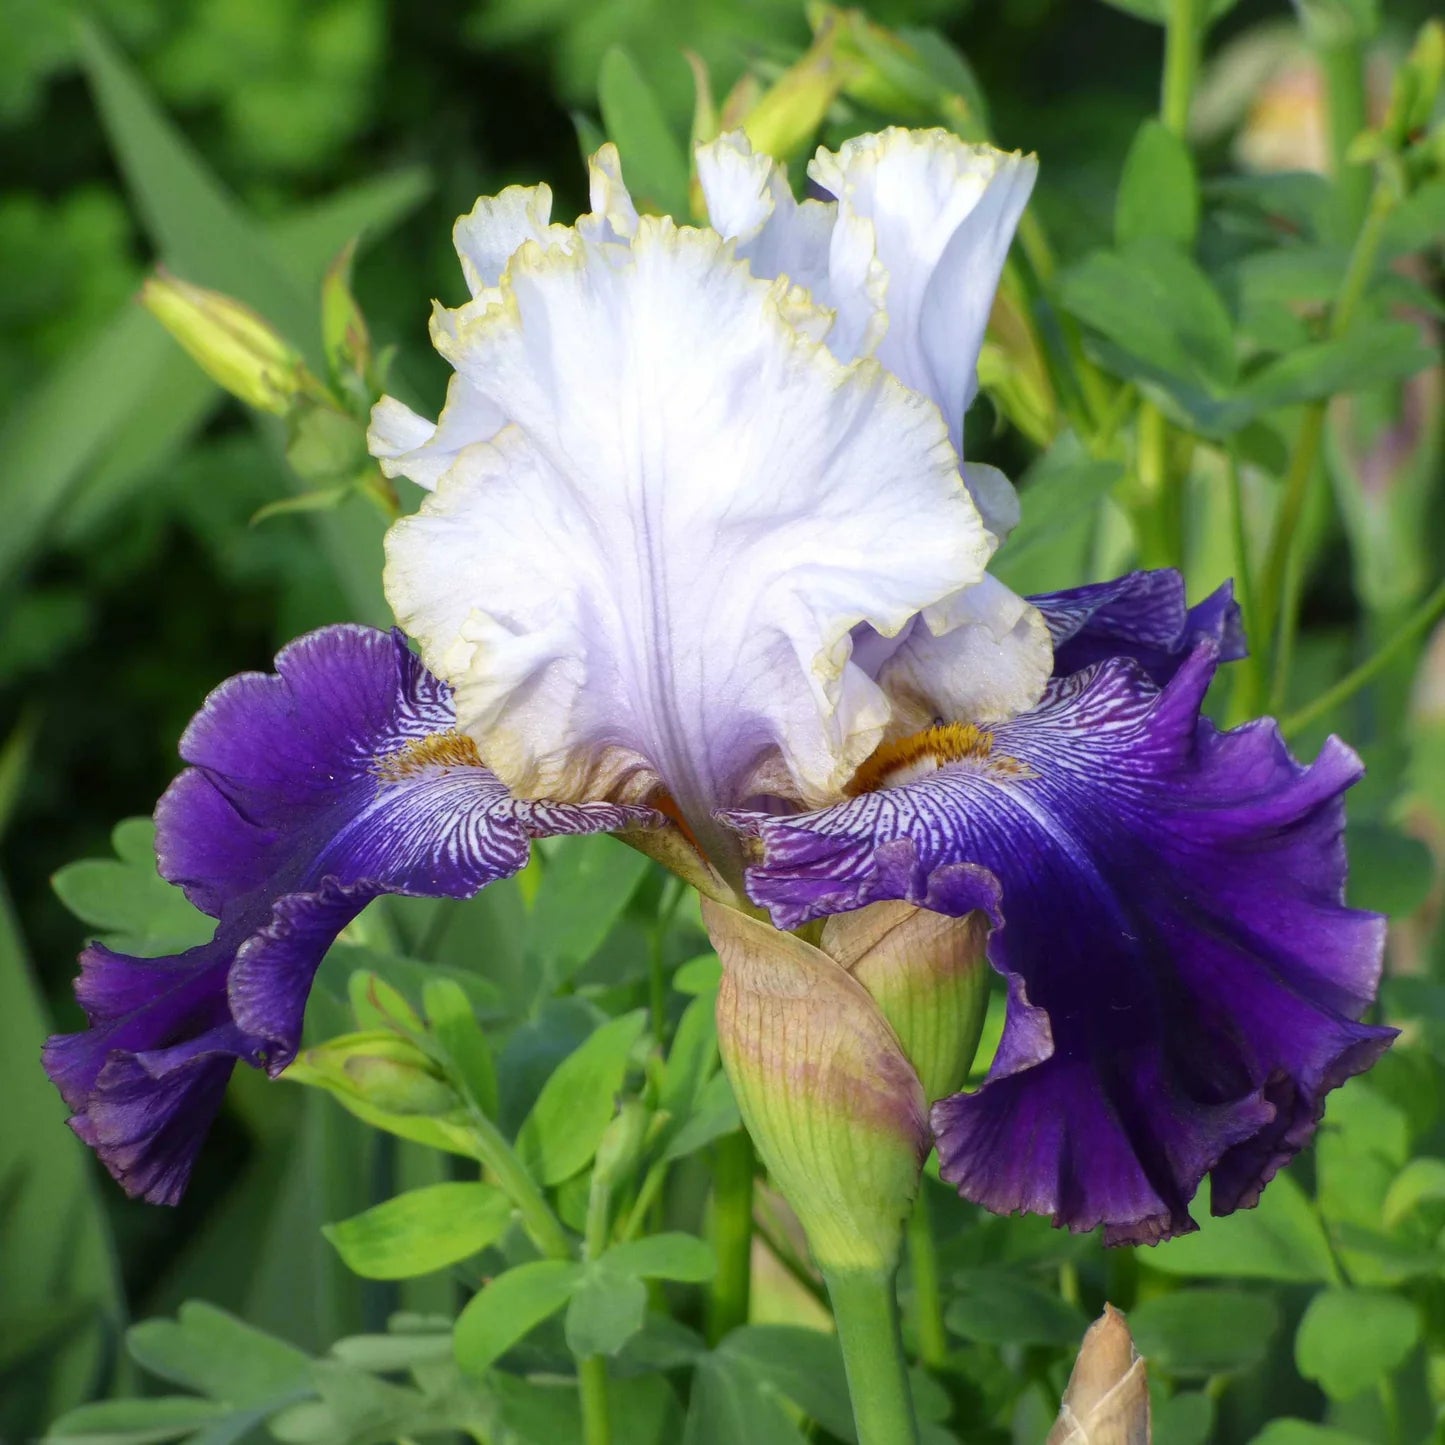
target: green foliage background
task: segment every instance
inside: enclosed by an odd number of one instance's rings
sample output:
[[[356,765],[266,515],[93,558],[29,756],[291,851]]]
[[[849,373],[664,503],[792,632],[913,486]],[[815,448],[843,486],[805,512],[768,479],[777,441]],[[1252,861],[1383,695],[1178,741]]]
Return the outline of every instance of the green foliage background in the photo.
[[[151,263],[245,298],[314,353],[319,277],[349,236],[365,234],[354,285],[378,341],[398,346],[392,387],[435,412],[446,374],[425,343],[426,298],[460,299],[449,225],[480,193],[547,178],[566,217],[583,204],[578,135],[605,123],[596,85],[611,46],[624,46],[676,135],[685,136],[694,97],[683,47],[703,56],[719,96],[747,69],[771,79],[807,45],[810,27],[794,0],[438,0],[96,0],[84,25],[58,0],[0,1],[0,921],[0,1437],[26,1440],[81,1402],[173,1383],[196,1398],[95,1427],[95,1438],[239,1440],[297,1401],[284,1438],[348,1442],[428,1433],[417,1407],[385,1394],[412,1363],[447,1355],[445,1324],[492,1265],[386,1281],[353,1276],[320,1228],[452,1175],[441,1153],[364,1127],[317,1090],[270,1085],[243,1069],[185,1203],[169,1212],[126,1201],[70,1136],[36,1059],[45,1032],[80,1022],[69,992],[82,928],[157,950],[193,940],[196,921],[154,877],[147,825],[139,823],[174,772],[178,733],[210,687],[321,622],[386,619],[379,592],[379,519],[359,496],[323,515],[251,516],[293,488],[279,427],[252,424],[130,300]],[[1374,1074],[1334,1098],[1318,1145],[1249,1212],[1152,1252],[1112,1252],[1029,1221],[988,1220],[927,1183],[942,1248],[952,1362],[928,1400],[940,1439],[1042,1439],[1085,1321],[1107,1297],[1126,1309],[1155,1371],[1160,1445],[1212,1440],[1288,1445],[1436,1439],[1445,1386],[1445,1014],[1438,858],[1445,834],[1445,660],[1415,637],[1365,691],[1300,730],[1305,755],[1332,726],[1362,747],[1372,772],[1351,805],[1356,902],[1390,911],[1395,925],[1387,1012],[1408,1034]],[[1087,0],[892,0],[869,11],[881,24],[937,27],[968,59],[999,143],[1040,152],[1037,212],[1057,255],[1054,325],[1083,336],[1106,375],[1132,381],[1199,437],[1230,436],[1245,474],[1245,526],[1263,535],[1278,499],[1298,397],[1277,393],[1244,419],[1236,351],[1291,353],[1311,338],[1300,317],[1334,292],[1339,250],[1322,182],[1239,177],[1227,70],[1213,73],[1220,118],[1196,145],[1208,217],[1194,249],[1219,291],[1174,339],[1130,330],[1155,312],[1130,300],[1152,274],[1126,246],[1171,223],[1157,168],[1133,144],[1158,103],[1163,32],[1133,11]],[[648,956],[679,966],[707,941],[650,867],[601,841],[530,874],[463,907],[387,906],[329,960],[310,1023],[318,1040],[348,1029],[354,971],[377,970],[420,1005],[414,956],[450,971],[500,1044],[498,1117],[518,1129],[562,1057],[646,1000]],[[1299,707],[1395,632],[1442,576],[1439,368],[1337,402],[1325,456],[1336,487],[1305,515],[1302,622],[1286,710]],[[767,1440],[850,1438],[837,1409],[837,1361],[799,1331],[807,1301],[780,1289],[768,1318],[710,1352],[662,1334],[622,1373],[636,1440],[679,1438],[688,1397],[739,1432],[709,1435],[689,1417],[688,1441]],[[1019,587],[1058,588],[1121,570],[1134,556],[1110,465],[1038,439],[981,404],[970,418],[970,453],[1023,478],[1024,522],[1003,567]],[[1234,570],[1223,482],[1204,453],[1187,459],[1191,597]],[[1419,257],[1375,303],[1381,325],[1398,302],[1440,319],[1439,193],[1397,224],[1394,251]],[[684,1152],[667,1206],[677,1229],[700,1228],[711,1129],[727,1133],[727,1099],[695,1077],[700,1153]],[[1279,6],[1244,0],[1211,31],[1208,54],[1261,52],[1293,23]],[[487,1439],[569,1439],[576,1421],[517,1396]],[[1283,217],[1315,246],[1302,261],[1238,263]],[[1379,53],[1399,57],[1429,5],[1391,0]],[[674,1054],[698,986],[669,994]],[[1168,261],[1157,278],[1168,307],[1191,304]],[[868,127],[848,108],[829,115],[824,137]],[[699,1324],[686,1292],[674,1294],[679,1319]]]

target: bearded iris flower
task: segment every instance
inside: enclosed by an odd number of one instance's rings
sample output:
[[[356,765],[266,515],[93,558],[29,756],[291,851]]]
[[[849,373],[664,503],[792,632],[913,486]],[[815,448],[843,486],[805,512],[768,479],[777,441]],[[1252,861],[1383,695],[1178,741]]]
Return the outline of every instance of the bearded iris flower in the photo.
[[[436,424],[385,398],[373,413],[374,454],[429,493],[387,536],[386,592],[405,634],[330,627],[283,650],[274,675],[234,678],[211,697],[181,743],[189,765],[157,809],[159,868],[218,922],[214,941],[173,958],[135,960],[92,945],[77,988],[92,1027],[50,1043],[46,1059],[84,1137],[128,1190],[159,1202],[177,1199],[237,1059],[278,1072],[295,1056],[310,979],[335,934],[380,892],[462,897],[522,866],[533,836],[619,830],[724,902],[749,899],[783,929],[890,900],[984,920],[1010,997],[1004,1039],[982,1088],[929,1103],[944,1176],[990,1209],[1029,1209],[1120,1242],[1153,1241],[1192,1227],[1188,1201],[1211,1172],[1216,1213],[1245,1205],[1311,1133],[1328,1090],[1378,1057],[1392,1033],[1359,1022],[1378,983],[1383,921],[1343,906],[1342,798],[1360,765],[1333,740],[1310,768],[1295,762],[1268,721],[1219,734],[1199,711],[1215,666],[1242,653],[1238,616],[1226,589],[1188,610],[1177,574],[1152,572],[1025,601],[985,571],[1018,514],[1008,481],[962,457],[962,425],[992,297],[1035,163],[937,133],[892,130],[818,155],[809,172],[830,200],[796,201],[779,167],[732,135],[698,151],[709,229],[636,213],[610,146],[591,162],[591,211],[571,227],[553,222],[545,185],[482,199],[455,231],[471,300],[433,315],[433,340],[456,371]]]

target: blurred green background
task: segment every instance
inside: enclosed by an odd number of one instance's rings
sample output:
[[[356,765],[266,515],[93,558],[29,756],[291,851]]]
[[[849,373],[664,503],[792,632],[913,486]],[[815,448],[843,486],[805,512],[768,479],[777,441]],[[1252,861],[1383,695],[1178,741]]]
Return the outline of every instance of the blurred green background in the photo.
[[[339,1275],[314,1234],[350,1122],[305,1111],[300,1093],[243,1077],[182,1207],[169,1212],[126,1201],[58,1125],[63,1113],[33,1063],[47,1025],[78,1026],[70,990],[82,929],[52,889],[51,875],[75,858],[109,857],[115,820],[148,813],[176,768],[176,738],[208,689],[231,672],[265,666],[282,641],[326,621],[381,618],[373,567],[381,523],[359,497],[333,516],[282,515],[251,526],[253,513],[290,491],[281,441],[208,383],[132,299],[159,251],[190,280],[277,300],[269,314],[306,315],[326,264],[353,232],[364,235],[354,283],[378,344],[398,346],[392,388],[434,413],[447,375],[426,342],[427,297],[461,298],[449,227],[478,194],[545,177],[568,218],[585,202],[578,132],[596,120],[598,67],[610,46],[625,45],[681,133],[694,103],[684,46],[704,57],[719,96],[749,67],[766,77],[798,56],[810,33],[796,0],[97,0],[85,32],[59,0],[0,0],[0,874],[10,902],[0,930],[0,1224],[0,1432],[17,1435],[87,1395],[106,1374],[113,1345],[89,1337],[60,1371],[28,1368],[69,1345],[89,1310],[143,1318],[199,1294],[313,1350],[382,1316],[392,1300]],[[1041,156],[1037,209],[1062,264],[1111,239],[1117,181],[1135,130],[1158,107],[1162,30],[1095,0],[879,0],[867,13],[882,24],[937,27],[963,52],[987,98],[995,139]],[[1244,0],[1214,27],[1195,115],[1203,178],[1232,169],[1293,170],[1323,163],[1317,96],[1286,5]],[[1344,540],[1331,536],[1308,576],[1301,657],[1316,684],[1339,671],[1364,617],[1399,613],[1389,599],[1367,609],[1369,585],[1412,605],[1432,577],[1353,578]],[[1432,717],[1445,711],[1445,676],[1417,653],[1353,718],[1391,780],[1416,767],[1414,833],[1445,829],[1441,781],[1418,744],[1407,759],[1403,713],[1414,686]],[[1381,829],[1376,871],[1405,888],[1397,947],[1418,968],[1433,948],[1433,862],[1417,841]],[[978,408],[969,425],[973,456],[1022,474],[1035,448]],[[1430,0],[1390,0],[1378,49],[1384,68],[1433,8]],[[1428,433],[1439,404],[1439,373],[1421,378],[1424,422],[1399,442],[1415,465],[1439,467]],[[133,158],[148,153],[187,173],[177,134],[194,150],[193,189],[157,194]],[[1414,526],[1424,556],[1438,555],[1439,487],[1424,487]],[[344,1169],[387,1168],[356,1149]],[[337,547],[352,547],[352,571],[332,567]],[[117,875],[118,904],[144,878]]]

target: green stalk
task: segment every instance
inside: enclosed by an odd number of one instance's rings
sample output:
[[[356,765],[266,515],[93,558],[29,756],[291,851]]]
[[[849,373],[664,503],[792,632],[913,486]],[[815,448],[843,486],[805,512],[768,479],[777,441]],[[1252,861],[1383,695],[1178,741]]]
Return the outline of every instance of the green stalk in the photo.
[[[1445,582],[1442,582],[1377,652],[1309,703],[1283,720],[1281,730],[1287,738],[1295,735],[1348,699],[1389,667],[1396,657],[1445,614]]]
[[[1141,503],[1135,520],[1141,561],[1145,567],[1183,566],[1183,499],[1180,493],[1183,479],[1171,475],[1169,464],[1169,429],[1164,417],[1151,402],[1141,400],[1137,424],[1136,469]],[[1168,0],[1160,115],[1163,124],[1183,140],[1186,136],[1193,91],[1198,68],[1203,25],[1198,0]]]
[[[540,1189],[496,1126],[472,1100],[468,1099],[470,1121],[477,1147],[477,1156],[496,1184],[511,1200],[518,1210],[524,1227],[538,1248],[549,1258],[568,1259],[574,1257],[571,1240]]]
[[[604,1358],[598,1354],[577,1359],[578,1383],[582,1420],[584,1445],[611,1445],[611,1429],[608,1399],[608,1377]],[[611,1217],[611,1186],[602,1176],[602,1170],[594,1169],[588,1203],[584,1234],[583,1257],[588,1262],[598,1259],[608,1247]]]
[[[901,1337],[894,1283],[896,1270],[881,1271],[835,1271],[825,1276],[845,1365],[859,1445],[918,1445],[918,1429]]]
[[[708,1303],[707,1336],[709,1343],[716,1346],[732,1329],[745,1325],[749,1314],[753,1225],[754,1155],[752,1143],[744,1129],[721,1138],[715,1148],[713,1203],[713,1238],[718,1264]]]
[[[612,1434],[608,1405],[608,1380],[605,1361],[599,1354],[578,1361],[578,1380],[582,1415],[583,1439],[586,1445],[611,1445]]]
[[[1264,634],[1260,632],[1245,514],[1242,480],[1237,456],[1232,448],[1226,452],[1226,461],[1231,519],[1236,595],[1241,611],[1246,638],[1262,639]],[[1230,699],[1229,726],[1235,726],[1258,714],[1264,703],[1267,679],[1265,653],[1255,646],[1242,662]]]
[[[1287,596],[1288,571],[1298,543],[1301,522],[1322,447],[1329,401],[1311,402],[1304,410],[1258,590],[1259,639],[1264,645],[1280,631],[1281,640],[1276,646],[1276,659],[1274,696],[1279,699],[1287,689],[1288,662],[1297,610]],[[1331,313],[1326,335],[1336,340],[1347,332],[1369,284],[1388,221],[1398,201],[1389,186],[1377,184],[1366,219],[1355,241],[1347,271]]]
[[[1167,14],[1164,69],[1159,119],[1181,139],[1186,135],[1194,86],[1198,70],[1203,26],[1199,0],[1170,0]]]
[[[948,1340],[944,1325],[941,1280],[937,1250],[933,1230],[927,1183],[926,1178],[921,1182],[908,1228],[908,1246],[920,1359],[931,1369],[941,1369],[947,1364]]]
[[[1325,83],[1329,142],[1333,173],[1343,206],[1349,233],[1354,233],[1363,222],[1370,195],[1370,174],[1367,166],[1349,162],[1346,157],[1350,144],[1368,125],[1366,80],[1363,47],[1354,39],[1318,47],[1318,55]]]

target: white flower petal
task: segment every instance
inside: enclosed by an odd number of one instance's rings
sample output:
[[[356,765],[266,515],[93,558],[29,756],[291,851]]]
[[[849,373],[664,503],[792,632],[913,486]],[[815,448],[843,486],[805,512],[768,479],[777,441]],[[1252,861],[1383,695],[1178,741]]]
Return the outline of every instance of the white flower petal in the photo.
[[[387,477],[404,476],[430,492],[464,447],[492,438],[506,421],[502,414],[476,387],[458,375],[449,382],[447,402],[436,425],[429,422],[395,399],[385,396],[373,407],[367,445]]]
[[[712,228],[725,238],[737,241],[736,254],[748,262],[755,275],[769,280],[783,275],[811,292],[816,303],[831,306],[828,275],[829,247],[836,211],[832,204],[813,200],[796,201],[787,180],[786,169],[764,153],[755,153],[744,132],[729,132],[696,150],[697,172]]]
[[[851,630],[861,623],[892,634],[921,609],[979,580],[992,542],[963,486],[937,410],[868,361],[844,368],[813,340],[827,319],[786,283],[757,281],[715,234],[643,217],[629,247],[575,235],[567,245],[526,245],[512,260],[490,305],[464,308],[436,331],[438,345],[480,396],[510,421],[491,442],[462,451],[418,513],[388,534],[387,596],[429,664],[457,687],[458,717],[494,770],[524,797],[635,797],[665,787],[699,833],[711,828],[711,811],[772,789],[812,804],[834,797],[886,728],[888,703],[866,674],[851,663]]]
[[[924,611],[873,674],[894,705],[889,737],[903,736],[934,724],[935,720],[996,723],[1026,711],[1037,703],[1052,671],[1052,643],[1041,613],[991,575]]]
[[[821,149],[808,168],[811,177],[838,199],[838,218],[831,237],[830,302],[838,311],[835,352],[848,337],[863,351],[877,326],[880,304],[887,326],[871,352],[901,380],[938,402],[958,448],[964,413],[977,390],[976,365],[992,301],[1014,231],[1032,189],[1037,169],[1035,158],[966,143],[944,130],[912,131],[895,128],[847,141],[836,155]],[[881,302],[876,278],[883,277]]]

